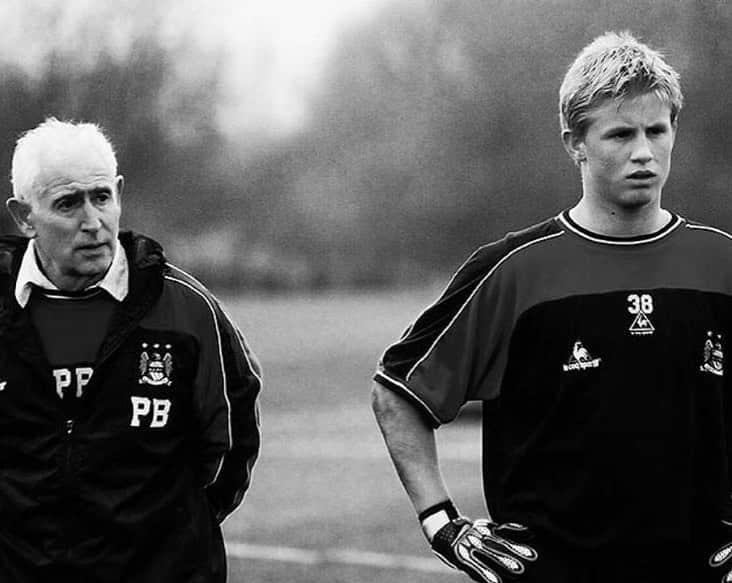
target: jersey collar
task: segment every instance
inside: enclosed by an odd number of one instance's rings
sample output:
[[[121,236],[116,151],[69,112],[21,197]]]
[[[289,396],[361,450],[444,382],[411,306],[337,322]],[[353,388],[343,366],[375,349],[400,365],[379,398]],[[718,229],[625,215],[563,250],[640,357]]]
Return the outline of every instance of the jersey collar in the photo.
[[[595,242],[613,245],[628,246],[649,243],[664,238],[682,224],[683,219],[674,213],[671,213],[671,218],[665,225],[658,230],[649,234],[627,237],[616,237],[599,234],[591,231],[581,226],[570,217],[569,210],[565,210],[557,217],[560,223],[568,230],[583,238]]]
[[[51,282],[38,266],[35,250],[35,241],[31,238],[23,256],[15,286],[15,298],[22,309],[27,305],[34,285],[46,290],[59,290],[57,286]],[[128,260],[120,242],[118,242],[111,265],[103,279],[89,287],[87,291],[96,288],[106,290],[117,302],[122,302],[127,295],[129,287],[129,271]]]

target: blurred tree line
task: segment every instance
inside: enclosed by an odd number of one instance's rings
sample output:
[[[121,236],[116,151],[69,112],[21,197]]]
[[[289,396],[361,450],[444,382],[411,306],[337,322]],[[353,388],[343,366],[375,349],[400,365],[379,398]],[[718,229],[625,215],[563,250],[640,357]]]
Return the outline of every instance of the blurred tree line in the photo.
[[[308,288],[415,283],[450,272],[478,245],[552,215],[573,204],[581,193],[578,173],[560,146],[557,93],[564,71],[581,47],[606,30],[628,29],[664,52],[681,73],[687,104],[682,112],[671,177],[665,191],[667,206],[689,217],[732,230],[729,151],[732,122],[727,100],[732,80],[732,11],[727,3],[689,1],[513,0],[426,0],[394,3],[361,28],[343,34],[313,101],[308,127],[284,139],[257,138],[244,152],[219,129],[215,113],[221,70],[218,55],[197,56],[201,66],[181,84],[180,59],[191,58],[190,50],[162,45],[150,29],[136,38],[125,60],[100,53],[91,67],[79,68],[73,56],[51,53],[41,74],[34,77],[11,65],[0,69],[0,165],[8,170],[15,137],[48,115],[96,121],[106,128],[117,148],[121,171],[125,176],[124,224],[155,236],[167,246],[168,255],[214,285],[242,288]],[[4,215],[0,227],[13,230]]]

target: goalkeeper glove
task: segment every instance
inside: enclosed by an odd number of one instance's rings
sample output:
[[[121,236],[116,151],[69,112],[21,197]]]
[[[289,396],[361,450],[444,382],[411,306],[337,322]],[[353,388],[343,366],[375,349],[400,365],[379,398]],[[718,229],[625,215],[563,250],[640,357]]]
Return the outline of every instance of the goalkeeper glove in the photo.
[[[528,564],[536,560],[538,555],[535,549],[525,543],[533,538],[530,532],[525,526],[513,523],[498,524],[486,519],[472,521],[460,515],[450,500],[425,509],[419,516],[424,531],[434,553],[449,566],[464,572],[474,580],[483,583],[503,583],[516,578],[525,572]]]
[[[725,570],[723,578],[721,579],[722,583],[732,583],[732,542],[728,542],[711,555],[709,559],[709,565],[714,568],[721,568]],[[725,508],[725,516],[721,521],[725,530],[729,532],[729,539],[732,541],[732,497]]]

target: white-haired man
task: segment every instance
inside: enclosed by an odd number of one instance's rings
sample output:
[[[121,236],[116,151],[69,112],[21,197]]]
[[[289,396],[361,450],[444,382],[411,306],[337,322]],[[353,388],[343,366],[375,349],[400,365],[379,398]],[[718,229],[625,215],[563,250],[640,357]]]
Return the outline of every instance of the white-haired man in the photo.
[[[158,243],[139,234],[119,231],[122,185],[113,148],[97,125],[48,119],[23,135],[17,142],[12,164],[13,196],[6,205],[23,236],[0,237],[0,434],[0,579],[21,583],[55,581],[181,583],[226,581],[226,563],[220,523],[242,501],[259,448],[257,397],[261,386],[259,367],[242,336],[215,299],[197,280],[167,262]]]
[[[373,406],[390,454],[435,553],[479,582],[515,581],[565,583],[681,583],[732,580],[732,530],[725,532],[730,486],[732,395],[723,356],[732,328],[732,242],[726,233],[685,220],[661,207],[661,192],[668,175],[682,98],[677,74],[659,54],[627,33],[606,33],[584,48],[570,67],[560,88],[561,139],[582,174],[582,197],[574,207],[549,220],[480,248],[458,271],[443,293],[383,355],[375,376]],[[483,401],[484,490],[491,519],[473,521],[460,516],[449,496],[439,468],[433,429],[453,419],[467,400]]]

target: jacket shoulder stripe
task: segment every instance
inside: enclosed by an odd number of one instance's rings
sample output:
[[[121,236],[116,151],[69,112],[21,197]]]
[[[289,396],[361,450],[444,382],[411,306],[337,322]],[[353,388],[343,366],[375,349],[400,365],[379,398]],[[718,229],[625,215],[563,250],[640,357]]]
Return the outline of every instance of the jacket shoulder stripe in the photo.
[[[228,448],[229,450],[233,447],[231,420],[231,407],[228,395],[228,388],[224,362],[221,333],[215,310],[211,300],[207,295],[190,283],[181,279],[169,275],[165,275],[165,279],[176,283],[189,289],[198,295],[203,299],[211,314],[215,329],[217,338],[217,348],[221,373],[223,394],[227,409],[227,426]],[[219,471],[221,465],[219,463]]]
[[[249,355],[249,351],[247,349],[248,342],[239,328],[234,322],[220,302],[216,302],[219,309],[235,331],[237,340],[240,348],[243,354],[248,367],[253,376],[258,380],[260,388],[261,389],[263,382],[262,375],[253,364]],[[189,278],[199,285],[203,290],[205,287],[198,279],[175,265],[168,263],[171,268]]]
[[[426,352],[412,367],[407,374],[405,380],[409,380],[421,363],[426,360],[443,337],[447,333],[476,294],[493,275],[501,265],[517,254],[531,246],[562,236],[565,233],[561,231],[535,239],[529,241],[513,249],[496,262],[493,266],[474,288],[470,294],[460,307],[452,318],[441,332],[437,336]]]

